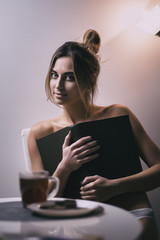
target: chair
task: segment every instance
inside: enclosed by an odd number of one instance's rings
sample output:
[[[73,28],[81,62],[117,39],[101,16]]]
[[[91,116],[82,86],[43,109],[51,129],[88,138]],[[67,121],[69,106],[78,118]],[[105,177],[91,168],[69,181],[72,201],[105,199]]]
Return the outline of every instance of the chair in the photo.
[[[30,129],[31,128],[26,128],[21,130],[21,134],[23,149],[25,162],[26,168],[27,171],[31,170],[31,162],[29,154],[27,145],[27,141]]]

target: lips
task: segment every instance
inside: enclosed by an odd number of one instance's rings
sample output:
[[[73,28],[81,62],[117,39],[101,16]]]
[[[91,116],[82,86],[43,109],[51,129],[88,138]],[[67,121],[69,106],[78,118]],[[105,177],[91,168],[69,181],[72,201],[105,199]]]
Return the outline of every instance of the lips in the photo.
[[[54,92],[54,95],[58,97],[63,97],[68,95],[66,93],[58,92]]]

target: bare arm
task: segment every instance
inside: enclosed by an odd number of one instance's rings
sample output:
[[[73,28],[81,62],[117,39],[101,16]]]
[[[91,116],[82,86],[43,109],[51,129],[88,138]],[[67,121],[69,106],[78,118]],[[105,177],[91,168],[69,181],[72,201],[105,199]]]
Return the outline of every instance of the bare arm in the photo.
[[[47,127],[47,128],[42,125],[44,124],[39,123],[37,124],[31,128],[28,138],[28,149],[31,161],[31,164],[32,170],[43,170],[44,168],[42,161],[37,145],[36,140],[45,135],[48,135],[52,129]],[[48,191],[50,192],[52,191],[52,187],[54,184],[54,182],[53,181],[49,181],[49,187]]]
[[[131,192],[138,191],[149,191],[160,186],[160,150],[157,145],[153,142],[144,129],[133,113],[128,110],[133,131],[137,145],[139,150],[139,154],[142,159],[147,165],[149,168],[143,171],[142,172],[129,177],[120,179],[119,183],[120,185],[121,192],[128,192],[133,191]]]
[[[111,180],[98,176],[88,177],[84,179],[83,185],[81,189],[81,195],[83,199],[92,199],[102,201],[108,200],[114,196],[125,193],[130,192],[144,192],[152,190],[160,186],[160,150],[147,134],[142,126],[138,120],[132,112],[128,108],[123,108],[123,115],[125,114],[129,115],[133,131],[138,148],[140,156],[149,168],[137,174],[130,176],[117,179]]]
[[[37,145],[36,141],[38,138],[37,139],[38,132],[37,134],[37,129],[33,128],[30,131],[28,138],[28,149],[31,161],[31,164],[32,170],[42,170],[44,169],[41,158]]]

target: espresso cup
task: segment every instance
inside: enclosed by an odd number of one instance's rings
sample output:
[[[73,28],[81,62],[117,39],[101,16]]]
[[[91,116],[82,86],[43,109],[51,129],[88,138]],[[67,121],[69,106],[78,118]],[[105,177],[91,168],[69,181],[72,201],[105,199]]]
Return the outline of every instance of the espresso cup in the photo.
[[[48,194],[48,180],[53,181],[53,185],[52,183],[53,188],[52,192],[51,191],[50,195],[52,194],[53,198],[56,195],[59,189],[59,179],[56,177],[51,177],[49,176],[49,172],[45,170],[40,170],[40,171],[20,172],[19,177],[20,188],[21,196],[24,208],[25,206],[26,208],[28,204],[35,203],[39,203],[44,202],[47,200]]]

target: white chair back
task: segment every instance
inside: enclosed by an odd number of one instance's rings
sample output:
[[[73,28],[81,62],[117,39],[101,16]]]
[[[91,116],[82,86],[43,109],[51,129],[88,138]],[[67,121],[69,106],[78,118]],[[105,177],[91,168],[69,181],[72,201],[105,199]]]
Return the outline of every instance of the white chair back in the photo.
[[[21,130],[21,134],[23,149],[25,162],[26,168],[27,171],[31,170],[31,161],[29,155],[27,144],[28,135],[29,135],[30,128],[26,128]]]

